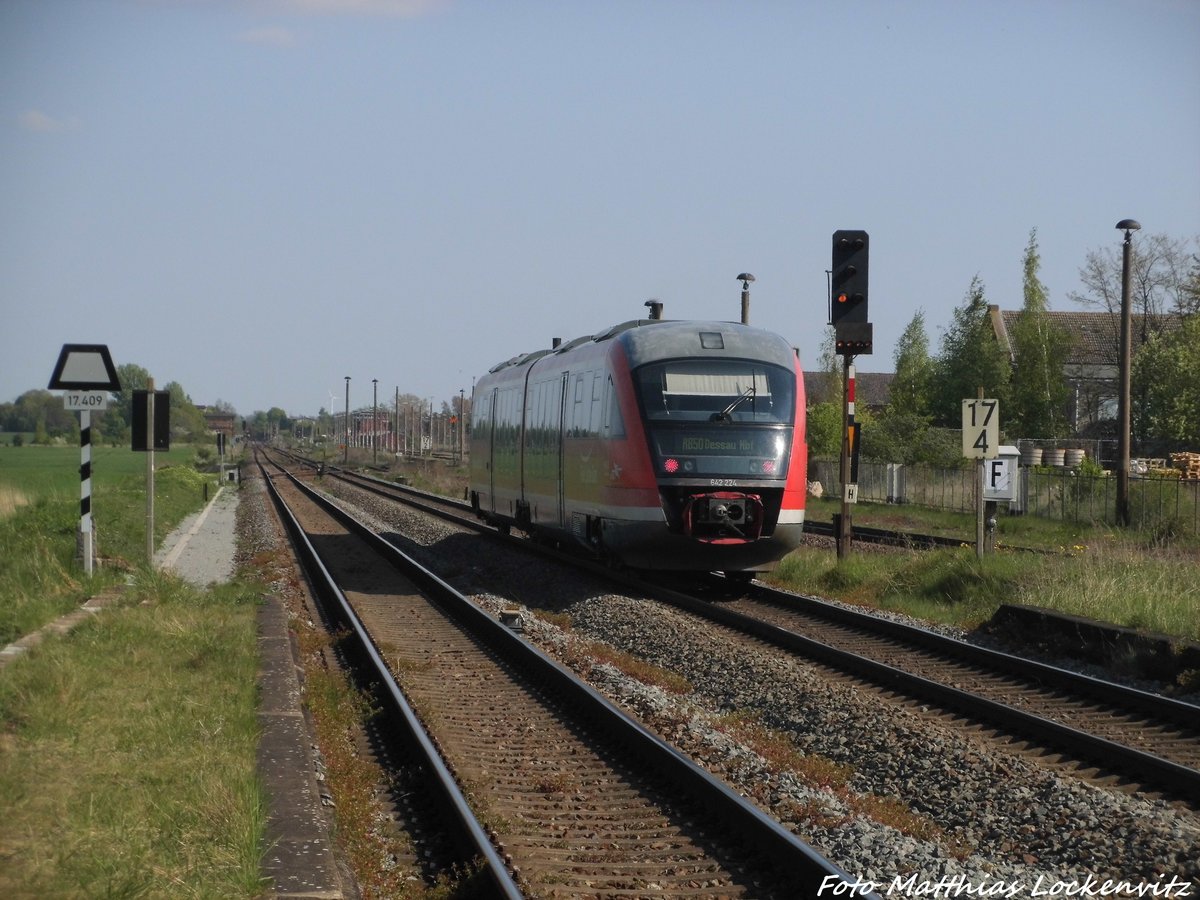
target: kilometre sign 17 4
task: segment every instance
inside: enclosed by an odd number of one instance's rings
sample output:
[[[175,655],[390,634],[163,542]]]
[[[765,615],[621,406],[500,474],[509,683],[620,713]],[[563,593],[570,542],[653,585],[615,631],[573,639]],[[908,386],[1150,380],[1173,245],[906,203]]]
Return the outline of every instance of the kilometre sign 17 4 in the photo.
[[[992,399],[962,400],[962,445],[964,457],[975,459],[993,459],[999,455],[999,425],[998,400]]]
[[[109,391],[69,391],[64,394],[64,409],[69,410],[106,410],[109,402]]]

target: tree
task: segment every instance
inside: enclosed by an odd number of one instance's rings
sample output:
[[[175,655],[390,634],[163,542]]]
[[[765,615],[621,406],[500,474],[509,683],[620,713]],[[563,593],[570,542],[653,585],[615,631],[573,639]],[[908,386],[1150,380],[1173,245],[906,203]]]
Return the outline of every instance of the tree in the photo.
[[[1142,348],[1133,361],[1133,380],[1144,402],[1133,406],[1138,422],[1136,430],[1140,437],[1185,442],[1200,442],[1200,383],[1195,376],[1200,370],[1200,313],[1185,318],[1181,328],[1171,333],[1152,337]]]
[[[954,310],[952,322],[941,340],[941,351],[934,365],[934,388],[931,393],[934,403],[931,412],[935,424],[956,428],[961,425],[961,401],[978,396],[978,388],[983,388],[986,396],[1000,401],[1002,413],[1006,409],[1009,396],[1010,363],[996,338],[991,322],[983,283],[977,274],[973,279],[960,305]]]
[[[272,424],[267,412],[258,410],[244,418],[244,422],[249,425],[250,433],[254,439],[266,441],[271,439],[273,435],[272,430]]]
[[[1186,315],[1200,314],[1200,254],[1192,254],[1188,276],[1183,286],[1181,301],[1181,312]]]
[[[1012,402],[1008,419],[1011,428],[1027,436],[1052,438],[1061,436],[1066,428],[1066,408],[1069,392],[1064,373],[1069,338],[1065,331],[1052,323],[1048,314],[1049,304],[1048,293],[1038,276],[1040,265],[1036,227],[1031,231],[1023,262],[1024,304],[1013,331],[1012,340],[1013,359]]]
[[[844,365],[842,360],[836,352],[836,332],[832,325],[827,324],[819,360],[820,370],[827,375],[827,397],[836,398],[840,408],[844,391],[843,378]]]
[[[134,390],[147,390],[152,377],[146,369],[131,363],[118,366],[117,373],[121,388],[115,395],[115,401],[111,404],[99,423],[103,430],[115,443],[128,443],[131,433],[133,396]]]
[[[207,441],[209,430],[208,425],[203,415],[196,407],[189,396],[178,382],[169,382],[164,389],[168,392],[170,399],[171,432],[185,442],[198,443]]]
[[[282,432],[291,430],[292,423],[284,409],[277,407],[272,407],[267,411],[266,415],[269,426],[271,437],[276,437]]]
[[[923,310],[918,310],[908,324],[898,341],[894,354],[895,376],[891,383],[887,408],[888,415],[908,415],[923,417],[928,414],[930,403],[929,394],[933,372],[933,364],[929,356],[924,314]]]
[[[912,318],[899,339],[893,356],[895,375],[890,385],[888,404],[872,427],[863,431],[863,453],[873,459],[891,462],[913,463],[921,460],[930,424],[930,393],[934,365],[929,357],[923,310],[919,310]]]
[[[1164,233],[1133,238],[1131,260],[1131,307],[1134,314],[1143,316],[1144,328],[1154,329],[1154,318],[1169,314],[1185,314],[1196,310],[1196,258],[1192,249],[1198,239],[1173,239]],[[1123,250],[1115,243],[1102,249],[1090,251],[1079,273],[1084,292],[1072,292],[1068,298],[1081,305],[1103,309],[1118,317],[1121,311]]]
[[[808,405],[806,412],[806,436],[810,457],[815,458],[840,458],[842,442],[843,411],[841,403],[823,402]]]
[[[74,413],[64,409],[61,397],[47,390],[35,389],[26,392],[19,396],[14,404],[5,404],[0,422],[0,429],[17,432],[31,432],[40,433],[39,444],[53,437],[69,437],[77,433],[78,424]]]

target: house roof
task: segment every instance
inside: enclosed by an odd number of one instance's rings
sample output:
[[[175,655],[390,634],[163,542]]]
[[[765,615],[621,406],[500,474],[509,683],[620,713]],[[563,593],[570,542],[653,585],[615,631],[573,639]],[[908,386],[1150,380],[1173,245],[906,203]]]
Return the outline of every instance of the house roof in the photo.
[[[870,373],[856,372],[856,402],[868,407],[880,408],[887,405],[890,394],[890,386],[895,373]],[[804,372],[806,396],[808,404],[827,402],[841,402],[841,395],[834,396],[837,392],[836,383],[827,372],[822,371]]]
[[[1070,365],[1113,365],[1119,353],[1120,318],[1118,313],[1105,311],[1047,311],[1050,320],[1073,338],[1065,362]],[[1134,351],[1153,334],[1177,329],[1183,321],[1178,315],[1149,316],[1137,314],[1132,316],[1132,342]],[[1002,310],[992,305],[989,309],[998,341],[1011,356],[1013,352],[1011,337],[1021,314],[1020,310]]]

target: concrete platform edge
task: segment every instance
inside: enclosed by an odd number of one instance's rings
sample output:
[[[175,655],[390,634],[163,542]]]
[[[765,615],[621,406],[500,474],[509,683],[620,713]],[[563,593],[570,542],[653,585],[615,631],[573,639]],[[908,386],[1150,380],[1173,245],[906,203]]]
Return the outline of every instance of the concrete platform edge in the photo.
[[[268,797],[267,849],[263,859],[263,874],[274,881],[271,896],[331,900],[348,897],[339,874],[329,822],[316,776],[315,758],[301,704],[300,677],[289,634],[286,605],[278,597],[264,597],[258,616],[258,639],[261,663],[259,677],[259,721],[262,731],[258,754],[258,770]]]

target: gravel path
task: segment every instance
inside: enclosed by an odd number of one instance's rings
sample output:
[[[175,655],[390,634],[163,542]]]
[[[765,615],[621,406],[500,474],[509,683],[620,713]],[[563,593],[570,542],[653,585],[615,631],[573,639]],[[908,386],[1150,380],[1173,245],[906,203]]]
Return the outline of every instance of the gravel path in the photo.
[[[236,524],[240,493],[237,488],[222,487],[204,509],[188,517],[165,539],[155,555],[156,567],[173,571],[185,580],[199,587],[205,587],[214,582],[223,583],[233,577],[237,543]]]

